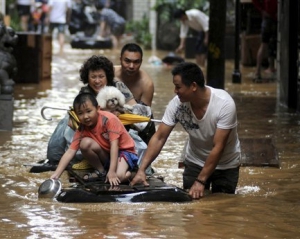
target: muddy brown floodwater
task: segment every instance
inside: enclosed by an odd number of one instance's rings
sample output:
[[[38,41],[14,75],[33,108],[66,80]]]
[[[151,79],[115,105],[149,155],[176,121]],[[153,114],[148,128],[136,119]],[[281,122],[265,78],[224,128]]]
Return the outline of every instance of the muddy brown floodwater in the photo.
[[[0,238],[167,238],[299,238],[300,206],[300,136],[300,115],[278,104],[278,86],[276,82],[253,84],[249,76],[253,69],[241,67],[243,78],[241,84],[232,84],[233,61],[226,62],[226,89],[235,99],[237,106],[240,138],[271,138],[276,148],[280,162],[280,168],[268,167],[242,167],[236,195],[215,194],[189,203],[103,203],[65,204],[49,199],[39,200],[37,193],[39,185],[50,176],[51,172],[35,174],[29,173],[30,168],[22,165],[45,159],[48,140],[56,125],[66,112],[46,110],[46,114],[53,117],[53,121],[46,121],[41,116],[40,111],[43,106],[68,107],[72,104],[73,99],[82,85],[78,76],[78,70],[83,61],[93,54],[106,54],[114,63],[118,63],[118,54],[111,51],[87,50],[76,50],[66,46],[66,56],[62,58],[54,54],[52,64],[52,81],[42,81],[38,84],[17,84],[15,90],[14,128],[12,132],[0,131],[0,183],[1,187],[0,202],[1,217],[0,222]],[[181,187],[182,183],[181,175],[182,171],[177,166],[186,137],[186,133],[177,125],[158,158],[153,164],[158,173],[164,176],[166,182]],[[171,75],[169,68],[149,64],[148,59],[153,53],[145,50],[143,68],[152,76],[155,86],[155,94],[153,104],[154,118],[161,119],[167,103],[174,95]],[[65,188],[69,185],[67,175],[62,174],[62,182]],[[168,52],[156,52],[157,56],[162,57]],[[58,49],[54,47],[54,53]]]

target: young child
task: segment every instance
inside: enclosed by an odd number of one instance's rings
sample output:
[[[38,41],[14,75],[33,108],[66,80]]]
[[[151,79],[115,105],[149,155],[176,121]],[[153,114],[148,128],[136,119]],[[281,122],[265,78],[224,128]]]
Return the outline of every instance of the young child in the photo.
[[[58,179],[71,160],[75,155],[78,149],[80,149],[84,157],[88,160],[90,165],[95,169],[93,173],[86,174],[82,177],[86,181],[104,180],[112,185],[118,185],[122,182],[129,180],[131,173],[130,171],[137,166],[138,158],[134,146],[135,146],[134,141],[130,136],[121,122],[115,115],[109,112],[101,110],[95,97],[89,93],[81,93],[74,99],[73,106],[80,122],[79,128],[75,133],[73,140],[68,150],[64,153],[55,172],[51,176],[52,179]],[[108,171],[106,176],[106,170]]]

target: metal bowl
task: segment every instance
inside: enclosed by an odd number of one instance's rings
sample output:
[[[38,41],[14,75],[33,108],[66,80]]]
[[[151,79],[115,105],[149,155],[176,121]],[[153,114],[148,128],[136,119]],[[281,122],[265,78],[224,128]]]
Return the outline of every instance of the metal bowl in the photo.
[[[47,179],[47,180],[43,182],[40,186],[38,190],[38,194],[39,198],[54,198],[60,193],[62,186],[61,182],[58,180],[51,179]]]

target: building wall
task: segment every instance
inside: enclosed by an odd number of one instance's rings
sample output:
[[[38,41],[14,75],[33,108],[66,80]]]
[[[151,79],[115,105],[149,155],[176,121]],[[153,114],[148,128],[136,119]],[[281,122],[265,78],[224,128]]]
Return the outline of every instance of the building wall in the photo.
[[[152,10],[151,9],[155,4],[156,2],[156,0],[150,0],[150,12],[149,19],[150,19],[149,24],[149,30],[152,36],[152,49],[155,50],[156,48],[156,40],[157,24],[157,15],[156,11]]]
[[[145,16],[149,17],[150,9],[150,4],[151,0],[133,0],[133,10],[132,8],[133,14],[133,20],[140,20]]]
[[[0,0],[0,12],[3,14],[5,14],[5,0]]]
[[[149,18],[149,32],[151,33],[152,37],[152,49],[156,49],[156,40],[157,22],[157,18],[156,11],[153,11],[152,8],[155,5],[156,1],[157,0],[132,0],[132,20],[137,21],[142,20],[144,16],[145,17]]]

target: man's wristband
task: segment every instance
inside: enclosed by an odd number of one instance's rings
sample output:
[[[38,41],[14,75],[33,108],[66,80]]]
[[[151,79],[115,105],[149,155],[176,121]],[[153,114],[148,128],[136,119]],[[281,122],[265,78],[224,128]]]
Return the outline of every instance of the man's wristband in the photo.
[[[194,180],[196,181],[205,186],[206,186],[206,182],[197,178]]]

